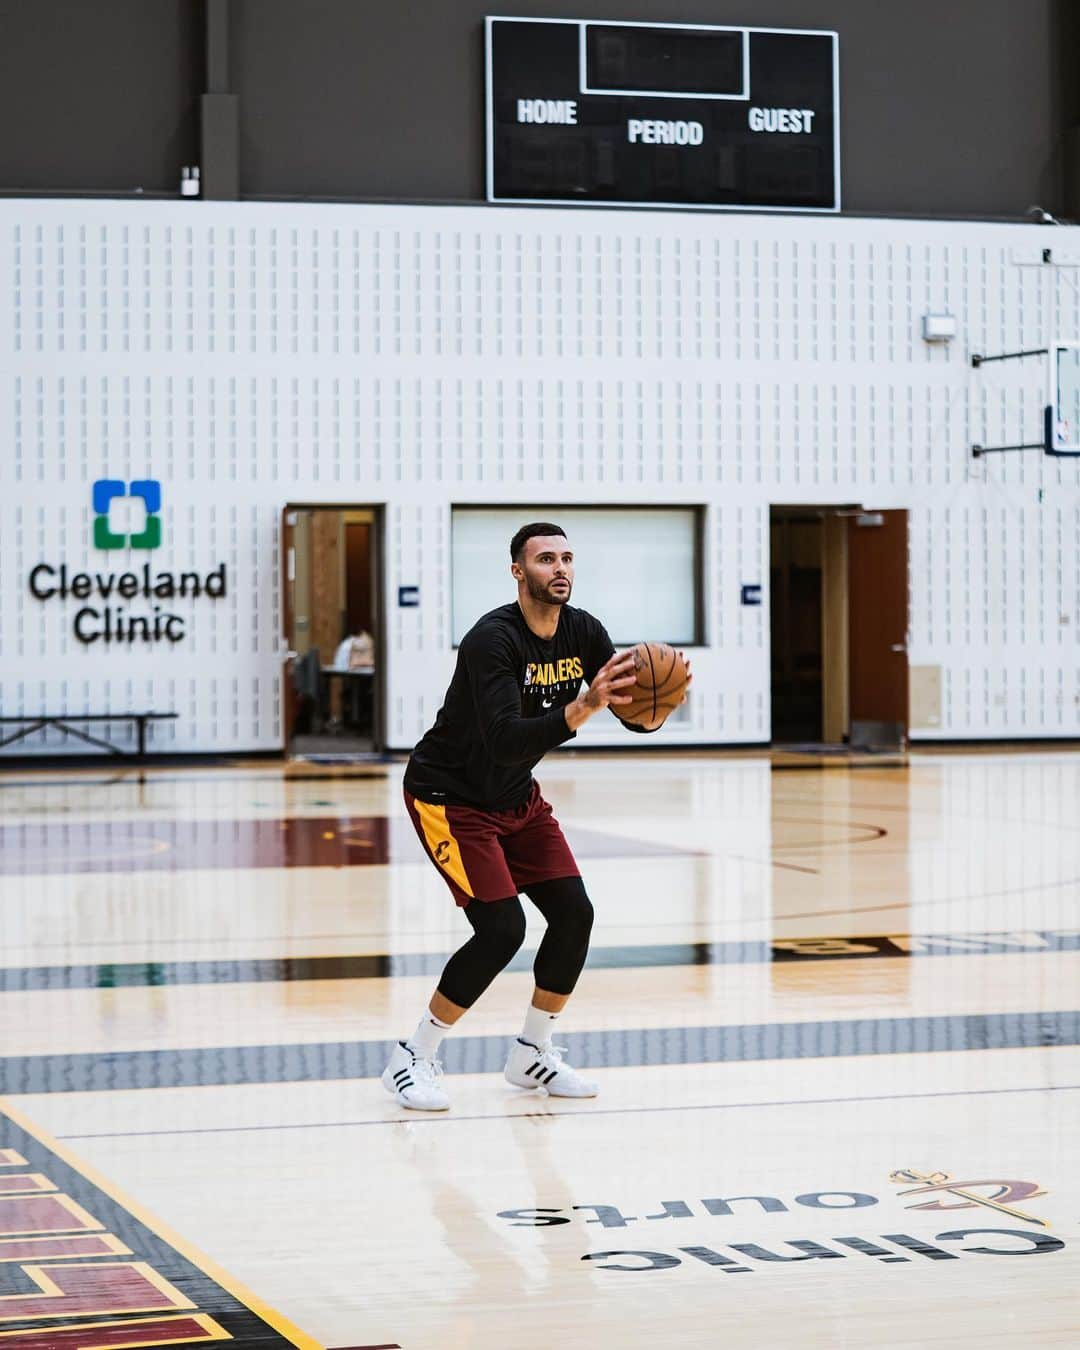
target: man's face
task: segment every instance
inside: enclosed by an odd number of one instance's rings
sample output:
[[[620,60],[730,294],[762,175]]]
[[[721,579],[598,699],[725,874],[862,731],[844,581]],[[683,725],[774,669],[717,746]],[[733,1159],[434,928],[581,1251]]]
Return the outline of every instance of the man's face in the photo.
[[[566,539],[561,536],[534,536],[525,542],[521,563],[512,563],[511,572],[525,587],[530,598],[541,603],[560,606],[566,603],[570,598],[574,576],[574,555]]]

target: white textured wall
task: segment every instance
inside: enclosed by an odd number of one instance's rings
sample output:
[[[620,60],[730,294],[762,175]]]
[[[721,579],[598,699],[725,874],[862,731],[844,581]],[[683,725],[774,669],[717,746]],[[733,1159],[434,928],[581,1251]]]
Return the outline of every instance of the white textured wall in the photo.
[[[769,738],[768,503],[850,503],[911,509],[911,663],[943,668],[942,737],[1080,735],[1080,464],[1032,453],[972,461],[968,447],[1040,439],[1045,367],[1038,359],[971,369],[968,354],[1044,346],[1051,336],[1080,337],[1080,243],[1074,230],[976,223],[576,210],[26,200],[0,202],[0,708],[5,713],[144,706],[178,710],[178,723],[154,734],[157,748],[212,751],[279,747],[279,520],[285,502],[385,503],[389,743],[408,748],[434,717],[450,667],[449,509],[451,502],[704,503],[707,507],[707,649],[698,652],[691,718],[660,733],[668,741],[758,742]],[[101,476],[163,480],[165,547],[129,556],[157,567],[229,565],[231,598],[189,605],[191,637],[177,648],[83,649],[69,634],[74,604],[32,600],[25,579],[34,561],[65,558],[73,571],[124,563],[91,547],[90,483]],[[955,313],[961,336],[948,347],[928,347],[918,334],[926,310]],[[739,607],[742,582],[763,583],[766,606]],[[420,609],[396,608],[398,584],[420,585]],[[594,719],[580,739],[618,742]],[[1063,266],[1041,262],[1048,245]]]

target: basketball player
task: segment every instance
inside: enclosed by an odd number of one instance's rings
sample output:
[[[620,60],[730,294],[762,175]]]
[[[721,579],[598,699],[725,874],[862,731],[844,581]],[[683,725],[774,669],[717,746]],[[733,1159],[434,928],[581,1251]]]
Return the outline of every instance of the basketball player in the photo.
[[[462,639],[454,674],[434,724],[415,747],[404,775],[405,804],[425,851],[441,873],[474,934],[449,960],[414,1034],[396,1046],[381,1081],[404,1107],[440,1111],[449,1107],[437,1054],[443,1038],[514,956],[525,938],[526,919],[518,894],[524,891],[548,923],[534,963],[535,989],[520,1036],[511,1046],[504,1073],[510,1084],[566,1097],[594,1097],[599,1088],[566,1063],[551,1041],[555,1023],[574,988],[586,958],[594,913],[574,857],[531,771],[547,751],[571,739],[581,725],[602,709],[632,701],[624,691],[635,682],[633,653],[616,654],[605,628],[592,615],[570,606],[575,561],[562,528],[539,521],[520,528],[510,542],[511,572],[517,583],[517,600],[485,614]]]

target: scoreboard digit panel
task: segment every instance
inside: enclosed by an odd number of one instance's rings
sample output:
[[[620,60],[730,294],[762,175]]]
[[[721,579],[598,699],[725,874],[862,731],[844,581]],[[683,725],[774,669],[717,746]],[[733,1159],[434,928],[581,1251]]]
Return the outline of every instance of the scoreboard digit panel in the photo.
[[[493,202],[535,202],[839,211],[838,39],[836,32],[489,17],[486,22],[487,90],[487,198]]]
[[[584,49],[582,91],[597,94],[640,94],[665,89],[673,96],[742,97],[745,83],[744,64],[744,34],[738,30],[687,28],[588,23],[580,26]]]

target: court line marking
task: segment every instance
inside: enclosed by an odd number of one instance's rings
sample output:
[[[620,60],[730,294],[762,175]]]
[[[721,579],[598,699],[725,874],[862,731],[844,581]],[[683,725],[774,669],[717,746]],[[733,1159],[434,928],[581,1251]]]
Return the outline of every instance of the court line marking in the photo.
[[[355,1128],[370,1126],[416,1124],[452,1124],[494,1120],[505,1121],[526,1118],[556,1119],[567,1116],[598,1116],[722,1110],[763,1109],[781,1107],[938,1099],[942,1098],[1080,1091],[1080,1083],[1009,1088],[963,1089],[929,1092],[696,1104],[640,1107],[570,1108],[559,1110],[536,1110],[464,1116],[424,1113],[380,1119],[231,1126],[57,1135],[58,1139],[76,1140],[258,1132],[272,1130],[293,1130]]]
[[[1080,888],[1080,876],[1007,889],[955,896],[948,895],[918,899],[905,896],[881,905],[799,911],[768,917],[773,925],[808,919],[844,918],[857,914],[897,911],[906,914],[947,904],[958,904],[1030,895],[1069,888]],[[410,930],[391,933],[386,929],[304,934],[303,941],[357,938],[430,936],[465,937],[460,930]],[[638,924],[612,922],[605,926],[621,931],[631,931],[637,928],[659,929],[693,927],[695,920],[676,920],[668,922],[644,921]],[[108,947],[115,949],[138,946],[147,939],[127,940],[110,938],[79,943],[83,948]],[[161,947],[211,945],[208,938],[153,939]],[[249,942],[296,941],[296,934],[275,934],[241,939]],[[715,930],[731,929],[747,923],[746,918],[709,920]],[[53,942],[37,942],[34,949],[70,948],[70,938]],[[632,860],[638,864],[650,861],[671,863],[672,859],[642,857]],[[428,865],[419,862],[390,865],[413,867],[419,872],[427,870]],[[165,874],[179,881],[187,874],[183,871]],[[738,861],[733,855],[717,854],[717,858]],[[710,855],[696,855],[696,860],[704,860]],[[684,860],[694,855],[674,855]]]
[[[277,760],[263,772],[229,772],[226,767],[220,772],[212,765],[194,765],[185,772],[176,773],[175,768],[130,768],[102,778],[83,776],[79,772],[51,769],[44,773],[62,773],[64,777],[35,779],[5,780],[0,766],[0,790],[76,788],[106,786],[122,786],[141,787],[166,783],[237,782],[278,783],[287,785],[331,781],[347,782],[384,781],[390,777],[389,769],[406,760],[402,757],[361,763],[348,772],[289,773]],[[96,770],[84,770],[87,774],[100,772]]]
[[[935,820],[942,819],[948,822],[971,823],[990,826],[1007,825],[1015,827],[1034,827],[1054,829],[1067,833],[1080,833],[1080,826],[1064,820],[1053,820],[1042,817],[1033,820],[1011,817],[996,818],[977,814],[950,813],[942,817],[940,809],[917,804],[899,803],[879,803],[859,802],[857,808],[861,811],[903,812],[907,817],[923,817]],[[812,803],[804,794],[788,798],[773,796],[771,800],[773,805],[802,806],[809,809]]]
[[[774,859],[761,859],[740,855],[729,855],[733,861],[742,862],[813,875],[820,875],[821,869],[801,866],[795,864],[782,862]]]
[[[926,899],[898,898],[888,904],[839,909],[819,909],[771,916],[770,921],[773,925],[806,919],[844,918],[854,914],[897,911],[906,913],[952,903],[956,904],[1027,895],[1043,891],[1055,891],[1070,887],[1080,888],[1080,876],[1010,889],[958,896],[939,896]],[[357,938],[432,936],[464,937],[458,930],[410,930],[393,934],[386,929],[304,934],[305,941]],[[613,922],[606,926],[621,931],[631,931],[636,928],[663,929],[693,926],[694,920],[679,920],[665,923],[650,921],[637,924]],[[79,944],[84,948],[103,947],[119,948],[139,946],[144,940],[102,939],[98,941],[84,941]],[[179,938],[175,939],[155,939],[158,945],[172,947],[210,944],[210,939]],[[275,934],[242,940],[259,942],[296,941],[296,934]],[[718,919],[709,921],[715,929],[729,929],[747,923],[745,917],[731,920]],[[70,947],[70,938],[61,941],[36,943],[35,948]],[[402,864],[423,871],[427,865]],[[179,880],[184,873],[171,874]],[[649,859],[634,859],[639,863]]]
[[[322,1345],[294,1324],[291,1320],[264,1301],[244,1284],[98,1171],[42,1129],[19,1108],[14,1107],[7,1098],[0,1097],[0,1130],[6,1119],[46,1153],[50,1154],[119,1209],[130,1216],[160,1242],[177,1253],[208,1281],[217,1285],[296,1350],[323,1350]],[[215,1309],[209,1305],[203,1311],[213,1314]],[[55,1315],[65,1317],[63,1310],[58,1308]],[[170,1272],[174,1279],[181,1278],[175,1272]],[[193,1311],[200,1306],[193,1302]]]
[[[817,934],[800,937],[593,946],[589,954],[589,970],[777,965],[870,959],[922,959],[928,957],[1058,954],[1080,951],[1080,929],[1051,930],[1030,928],[991,932],[862,934],[858,935]],[[142,988],[188,988],[206,986],[422,977],[438,975],[450,957],[450,950],[408,953],[331,953],[303,956],[228,958],[183,961],[89,962],[59,966],[0,966],[0,992],[78,992]],[[517,953],[505,969],[513,973],[530,970],[537,950],[531,945]]]
[[[572,1057],[599,1068],[750,1062],[781,1062],[797,1059],[830,1060],[900,1054],[1080,1046],[1080,1009],[857,1018],[802,1022],[784,1021],[662,1027],[631,1027],[567,1032],[562,1035]],[[395,1042],[382,1039],[314,1042],[279,1042],[237,1046],[215,1045],[175,1049],[57,1053],[0,1057],[0,1091],[17,1095],[272,1083],[374,1079],[380,1076]],[[442,1050],[449,1072],[486,1073],[499,1071],[505,1060],[507,1036],[478,1034],[451,1038]]]
[[[107,817],[76,820],[45,817],[24,823],[0,822],[0,876],[41,879],[69,875],[125,875],[203,872],[251,873],[297,869],[393,867],[417,862],[423,857],[406,819],[397,815],[359,810],[324,814],[330,803],[323,803],[319,816],[302,813],[228,817],[171,815],[152,820]],[[708,857],[706,848],[670,844],[588,826],[568,827],[569,840],[577,858],[590,861]],[[374,856],[361,856],[349,851],[362,846],[378,851]]]
[[[827,839],[819,838],[805,842],[771,843],[773,853],[784,851],[793,852],[810,852],[831,850],[843,846],[874,842],[888,836],[889,831],[884,827],[854,820],[839,819],[835,823],[835,828],[870,832],[859,835],[852,834],[842,838]],[[821,817],[792,817],[773,814],[770,819],[771,825],[786,824],[818,826],[820,831],[823,824]],[[833,828],[834,822],[825,821],[825,828]]]

